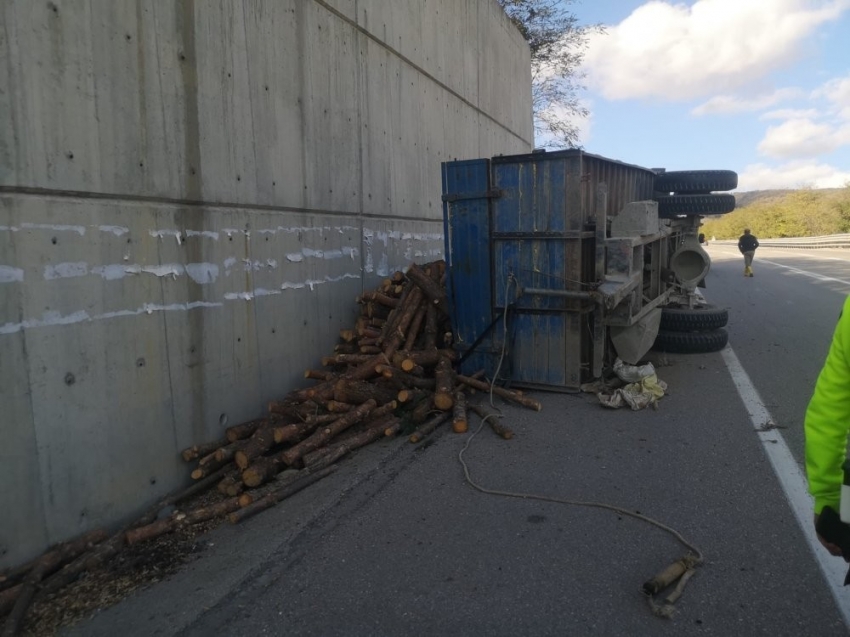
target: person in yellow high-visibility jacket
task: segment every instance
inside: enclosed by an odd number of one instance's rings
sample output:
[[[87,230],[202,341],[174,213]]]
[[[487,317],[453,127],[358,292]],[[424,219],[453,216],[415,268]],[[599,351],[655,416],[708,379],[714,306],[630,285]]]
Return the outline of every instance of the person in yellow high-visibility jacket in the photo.
[[[824,506],[830,506],[835,512],[839,510],[843,473],[842,466],[846,457],[847,443],[850,432],[850,296],[845,301],[824,365],[819,375],[805,415],[805,453],[809,490],[814,499],[815,525]],[[818,534],[819,541],[834,555],[843,555],[839,547],[826,541]]]

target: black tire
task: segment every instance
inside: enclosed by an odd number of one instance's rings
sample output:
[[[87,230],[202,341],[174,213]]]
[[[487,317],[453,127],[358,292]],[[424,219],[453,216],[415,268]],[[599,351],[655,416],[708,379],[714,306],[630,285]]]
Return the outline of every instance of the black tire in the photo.
[[[681,215],[716,215],[728,213],[735,209],[735,196],[730,194],[712,194],[692,195],[674,195],[657,197],[659,218],[674,218]]]
[[[727,191],[737,188],[738,182],[738,175],[734,171],[726,170],[703,170],[699,171],[673,171],[657,175],[655,183],[655,191],[666,193],[688,194],[707,193],[714,191]]]
[[[662,307],[660,330],[680,332],[690,332],[709,331],[724,327],[728,322],[728,310],[707,305],[695,309],[684,307]]]
[[[728,334],[725,329],[719,328],[714,330],[699,332],[681,332],[660,330],[653,345],[653,349],[660,351],[672,353],[706,353],[720,351],[728,343]]]

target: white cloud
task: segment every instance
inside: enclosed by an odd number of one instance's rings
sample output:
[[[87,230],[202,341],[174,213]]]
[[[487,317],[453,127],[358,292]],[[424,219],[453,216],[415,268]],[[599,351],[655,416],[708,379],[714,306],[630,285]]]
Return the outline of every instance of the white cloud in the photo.
[[[586,59],[589,85],[610,100],[655,97],[673,101],[698,98],[709,94],[730,91],[753,82],[798,58],[803,40],[820,24],[835,19],[850,6],[850,0],[699,0],[691,6],[653,0],[641,6],[619,24],[608,27],[607,33],[590,37]]]
[[[759,95],[752,97],[743,97],[732,95],[721,95],[713,97],[707,101],[691,110],[691,114],[698,116],[713,114],[727,114],[762,110],[780,102],[799,97],[804,93],[799,89],[787,88],[777,90],[771,93]]]
[[[819,117],[821,113],[816,109],[779,109],[767,112],[761,115],[758,119],[765,120],[772,120],[776,119],[783,120],[807,118],[812,119]]]
[[[836,114],[843,119],[850,120],[850,76],[842,78],[836,78],[827,82],[812,93],[812,98],[824,98],[830,103],[831,107]]]
[[[797,119],[790,119],[776,126],[769,126],[764,137],[758,146],[759,153],[763,155],[780,158],[803,157],[812,157],[831,152],[850,142],[850,124],[838,127],[825,123],[816,123],[806,117]]]
[[[738,191],[760,190],[767,189],[793,189],[805,186],[810,186],[816,188],[835,188],[842,187],[850,181],[850,172],[840,170],[830,165],[819,163],[796,161],[774,167],[763,164],[756,164],[748,165],[743,171],[739,171],[739,180]]]

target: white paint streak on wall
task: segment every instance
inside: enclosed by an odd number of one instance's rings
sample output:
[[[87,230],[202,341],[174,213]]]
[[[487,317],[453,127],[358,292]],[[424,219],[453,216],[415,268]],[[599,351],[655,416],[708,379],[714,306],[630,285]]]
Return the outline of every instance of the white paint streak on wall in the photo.
[[[54,265],[49,265],[45,266],[44,279],[49,280],[86,276],[88,273],[88,264],[84,262],[67,262]]]
[[[304,227],[288,227],[278,226],[275,228],[260,229],[256,231],[259,234],[277,234],[278,232],[290,234],[313,232],[317,232],[322,235],[325,232],[335,232],[342,234],[349,232],[355,232],[359,233],[359,228],[351,226],[326,226]]]
[[[219,269],[216,264],[208,263],[189,263],[185,267],[187,273],[197,284],[207,284],[215,282],[219,273]]]
[[[0,265],[0,283],[21,282],[24,278],[24,270],[10,266]]]
[[[81,237],[85,235],[86,231],[85,227],[73,225],[60,225],[44,224],[22,223],[20,227],[22,229],[36,229],[66,232],[77,232]]]
[[[135,310],[122,310],[90,316],[86,311],[79,311],[72,314],[63,316],[58,312],[52,311],[44,313],[41,319],[31,319],[18,323],[7,323],[0,326],[0,334],[11,334],[27,329],[74,324],[84,322],[104,320],[128,316],[135,316],[143,314],[151,315],[155,312],[176,311],[187,311],[200,308],[212,308],[224,306],[219,302],[199,302],[180,304],[181,303],[167,305],[146,303],[142,307]]]
[[[128,272],[128,268],[133,266],[126,266],[122,264],[111,264],[113,265],[98,266],[91,269],[91,273],[101,276],[104,280],[117,280],[125,277]]]
[[[347,256],[354,260],[359,253],[358,248],[346,247],[342,247],[344,248],[325,251],[321,250],[316,250],[308,248],[303,248],[300,252],[292,253],[286,255],[287,260],[291,262],[302,262],[305,258],[318,258],[326,260],[332,260],[342,258]]]
[[[218,242],[219,237],[219,233],[212,231],[204,231],[186,230],[186,237],[194,237],[196,236],[206,238],[210,238]]]
[[[157,238],[161,238],[167,236],[171,236],[175,238],[178,244],[182,244],[182,235],[180,231],[171,229],[167,229],[163,230],[150,230],[149,233],[152,237]]]
[[[100,231],[114,234],[116,236],[121,236],[129,232],[129,228],[121,226],[101,225],[97,226]]]

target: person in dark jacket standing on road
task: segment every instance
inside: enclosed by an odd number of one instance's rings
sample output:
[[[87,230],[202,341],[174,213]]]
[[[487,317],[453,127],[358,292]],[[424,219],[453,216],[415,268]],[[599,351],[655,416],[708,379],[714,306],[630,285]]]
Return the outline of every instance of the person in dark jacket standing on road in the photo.
[[[745,277],[753,277],[752,263],[755,251],[760,245],[756,236],[752,234],[749,228],[746,228],[743,235],[739,238],[738,245],[739,250],[744,256],[745,267],[744,274]]]

